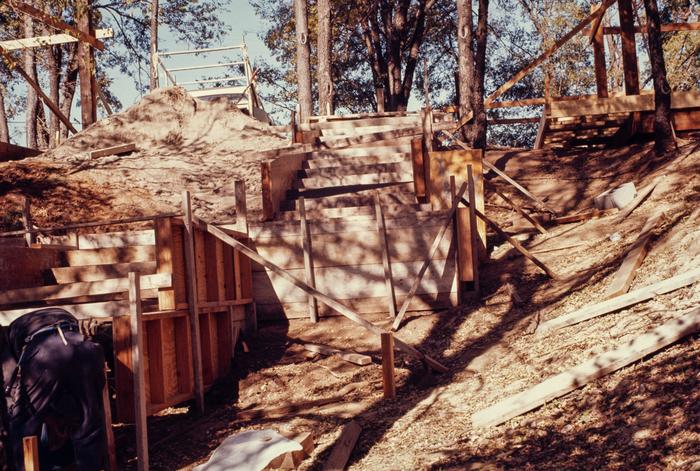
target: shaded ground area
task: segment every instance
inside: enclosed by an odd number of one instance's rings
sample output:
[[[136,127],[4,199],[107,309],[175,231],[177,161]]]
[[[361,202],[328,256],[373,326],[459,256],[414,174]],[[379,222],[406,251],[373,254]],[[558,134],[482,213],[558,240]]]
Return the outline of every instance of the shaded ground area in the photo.
[[[504,168],[513,176],[539,178],[550,187],[549,203],[566,212],[591,206],[590,198],[601,192],[609,181],[634,181],[639,190],[658,176],[665,175],[650,197],[623,222],[613,225],[614,216],[552,228],[549,236],[526,233],[518,237],[566,281],[554,282],[497,239],[491,243],[492,260],[483,266],[483,289],[480,299],[459,308],[431,315],[411,317],[396,335],[449,365],[448,374],[428,375],[421,365],[402,355],[397,356],[398,400],[382,401],[378,340],[341,317],[327,318],[314,325],[304,320],[263,326],[256,335],[245,338],[250,351],[237,353],[234,381],[220,385],[209,395],[209,413],[199,418],[185,408],[168,410],[151,420],[151,454],[155,469],[187,469],[200,462],[228,435],[242,430],[268,428],[313,432],[317,444],[313,455],[302,464],[302,469],[320,469],[344,424],[353,416],[364,429],[352,456],[350,469],[699,469],[700,461],[698,334],[654,356],[594,382],[535,411],[490,429],[473,429],[471,414],[596,355],[621,345],[700,302],[700,286],[690,286],[618,312],[538,337],[532,335],[538,323],[601,300],[612,277],[647,218],[657,209],[665,213],[652,238],[652,247],[631,288],[635,289],[700,266],[700,153],[696,142],[686,142],[676,156],[677,167],[669,169],[670,161],[649,161],[649,144],[620,151],[615,160],[606,160],[606,153],[567,157],[581,162],[571,179],[559,178],[572,171],[566,161],[538,160],[538,152],[509,158]],[[303,350],[302,342],[314,342],[373,355],[376,362],[363,368],[330,357],[313,357]],[[253,408],[271,408],[292,404],[298,409],[287,417],[237,421],[236,412]],[[133,455],[132,431],[126,428],[119,437],[123,460]],[[303,407],[308,401],[331,397],[342,392],[345,401],[318,407]],[[505,225],[514,215],[496,206],[486,210]],[[626,158],[641,164],[639,173],[624,172]],[[388,327],[388,319],[372,318],[375,323]],[[497,197],[488,197],[489,204],[502,206]]]

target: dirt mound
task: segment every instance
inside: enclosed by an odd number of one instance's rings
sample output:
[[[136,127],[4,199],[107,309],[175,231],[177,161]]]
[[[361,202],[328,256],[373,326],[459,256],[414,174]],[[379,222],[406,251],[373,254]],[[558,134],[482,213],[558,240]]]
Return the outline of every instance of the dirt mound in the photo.
[[[158,89],[124,112],[106,118],[67,140],[60,146],[38,157],[0,165],[0,198],[5,214],[17,212],[17,198],[4,198],[12,194],[25,194],[31,198],[36,220],[39,225],[80,220],[92,220],[171,211],[180,208],[181,190],[189,189],[195,198],[195,207],[199,215],[218,220],[230,220],[233,216],[233,181],[245,180],[249,197],[248,205],[253,211],[260,206],[260,152],[285,146],[287,139],[265,124],[255,120],[241,112],[228,100],[203,101],[192,98],[181,88]],[[135,142],[137,151],[127,155],[89,159],[89,151]],[[67,200],[66,191],[75,199]],[[22,179],[11,177],[19,172]]]

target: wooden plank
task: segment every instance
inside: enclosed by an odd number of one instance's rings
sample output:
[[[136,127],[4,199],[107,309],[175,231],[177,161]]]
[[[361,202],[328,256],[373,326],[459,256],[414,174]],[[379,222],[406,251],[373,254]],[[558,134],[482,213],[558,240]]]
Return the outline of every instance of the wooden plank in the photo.
[[[113,318],[112,323],[112,327],[113,347],[115,359],[115,368],[114,375],[115,379],[116,401],[116,414],[119,422],[132,422],[134,419],[134,393],[133,372],[131,350],[132,337],[131,333],[130,312],[130,307],[127,302],[125,314]]]
[[[235,207],[236,211],[236,225],[238,230],[247,234],[248,232],[247,211],[246,188],[244,180],[236,180],[234,183]]]
[[[557,100],[552,102],[549,115],[550,118],[572,118],[576,117],[638,112],[652,112],[654,108],[654,94],[643,91],[641,95],[623,96],[614,96],[606,98],[590,97],[582,97],[574,101],[568,100]],[[671,109],[675,112],[687,109],[700,107],[700,91],[692,90],[688,91],[679,91],[671,93]]]
[[[162,329],[162,319],[157,319],[143,322],[142,326],[145,332],[146,341],[144,357],[147,359],[148,369],[148,384],[150,395],[150,404],[157,404],[165,402],[166,397],[165,374],[164,368],[165,364],[163,348],[164,341]]]
[[[599,97],[607,97],[608,95],[607,73],[605,51],[605,46],[603,29],[601,25],[604,16],[604,14],[597,16],[596,21],[592,24],[591,38],[594,54],[594,71],[596,82],[597,93]],[[592,13],[597,7],[592,5],[591,6]]]
[[[149,245],[147,246],[137,246],[121,247],[98,249],[88,249],[66,250],[65,255],[67,265],[72,267],[81,266],[121,263],[142,262],[154,261],[156,257],[156,251],[154,246]]]
[[[217,266],[216,251],[216,239],[205,232],[201,232],[204,234],[204,248],[205,262],[204,266],[205,270],[206,290],[206,297],[202,298],[208,301],[217,301],[219,293],[218,274],[219,271]]]
[[[32,227],[33,227],[31,213],[31,203],[30,199],[25,195],[23,199],[22,216],[22,220],[24,228],[28,231],[31,231]],[[35,234],[28,232],[25,235],[25,239],[28,247],[31,247],[35,240]]]
[[[571,313],[565,314],[540,324],[537,329],[537,333],[541,334],[551,330],[558,329],[577,324],[593,318],[614,312],[651,299],[659,295],[668,293],[700,281],[700,268],[690,271],[621,295],[617,297],[584,307]]]
[[[326,345],[312,344],[304,344],[304,348],[308,351],[330,356],[335,356],[346,361],[362,366],[368,365],[372,363],[372,357],[368,355],[358,354],[353,352],[349,352],[333,348]]]
[[[157,273],[173,273],[173,249],[172,245],[173,233],[172,220],[168,218],[160,219],[155,222],[155,244],[157,267]],[[159,310],[168,310],[175,309],[177,304],[175,297],[175,290],[172,286],[165,288],[160,288],[158,292],[158,306]]]
[[[487,187],[488,187],[502,199],[503,199],[505,203],[517,212],[538,230],[542,234],[549,235],[549,232],[535,219],[528,213],[504,194],[498,190],[496,186],[492,184],[487,180],[485,182]]]
[[[162,375],[163,379],[163,398],[162,403],[168,403],[170,399],[180,394],[178,372],[177,356],[178,356],[177,350],[183,348],[183,344],[179,340],[176,335],[175,326],[175,319],[178,317],[161,317],[155,321],[160,323],[160,329],[163,371]],[[179,319],[185,319],[188,311],[178,310]],[[148,322],[152,317],[145,313],[144,320]],[[148,339],[150,344],[151,338],[149,334]],[[149,356],[150,354],[150,346],[149,347]]]
[[[416,136],[421,134],[422,130],[422,126],[412,126],[389,131],[384,131],[366,134],[360,136],[335,138],[323,140],[320,148],[331,149],[339,149],[359,145],[373,145],[378,142],[397,139],[406,138],[410,141],[411,137]]]
[[[129,276],[129,291],[131,342],[131,364],[133,373],[134,391],[134,410],[137,456],[137,470],[142,471],[147,471],[149,467],[147,417],[147,409],[146,386],[144,356],[142,309],[140,297],[140,278],[137,273],[131,272]]]
[[[427,192],[425,162],[423,148],[423,139],[419,137],[411,140],[411,157],[413,172],[414,189],[415,194],[419,201],[422,201],[421,198],[427,198]]]
[[[475,413],[472,418],[473,425],[480,427],[497,425],[517,416],[539,407],[547,402],[564,395],[587,384],[592,381],[635,362],[676,342],[687,336],[700,331],[700,308],[696,308],[677,318],[672,319],[649,332],[638,337],[629,343],[607,352],[546,380],[531,388]]]
[[[9,5],[15,10],[26,14],[40,21],[45,24],[75,37],[80,41],[86,42],[98,50],[103,51],[105,47],[103,43],[90,34],[86,34],[74,26],[67,23],[60,18],[48,14],[43,11],[36,8],[31,5],[15,0],[8,0]]]
[[[286,199],[287,191],[292,188],[292,184],[302,166],[303,162],[308,158],[309,153],[301,153],[295,154],[285,155],[274,160],[261,163],[262,195],[263,220],[272,220],[279,213],[280,207],[280,203]]]
[[[584,221],[591,219],[594,219],[611,215],[617,212],[617,208],[612,208],[601,210],[594,208],[594,209],[583,211],[582,212],[570,215],[553,218],[552,222],[556,224],[566,224]]]
[[[536,137],[533,147],[533,150],[540,150],[544,147],[545,135],[547,131],[548,125],[547,110],[545,109],[542,113],[540,120]]]
[[[182,205],[184,229],[185,264],[187,276],[187,293],[189,316],[189,335],[191,351],[192,370],[194,377],[194,388],[196,409],[199,413],[204,413],[204,388],[202,368],[201,345],[198,304],[198,287],[194,240],[196,231],[194,227],[190,194],[187,190],[182,193]]]
[[[22,438],[23,442],[23,455],[24,471],[40,471],[38,440],[36,436],[27,436]]]
[[[307,293],[313,295],[320,301],[338,312],[362,327],[376,335],[380,335],[384,330],[376,326],[363,318],[339,302],[308,286],[304,282],[288,273],[276,265],[266,260],[250,248],[241,242],[230,236],[220,229],[210,224],[207,224],[207,230],[221,240],[237,249],[252,260],[260,264],[273,271],[278,275]],[[398,339],[395,339],[395,344],[400,348],[409,354],[426,363],[432,368],[440,372],[445,372],[449,370],[439,362],[409,345]]]
[[[115,247],[121,247],[137,245],[155,245],[155,232],[152,228],[146,230],[118,232],[114,232],[95,234],[80,234],[78,238],[78,244],[81,249],[91,249]],[[52,241],[52,236],[47,238]]]
[[[224,245],[220,240],[215,240],[215,257],[216,277],[217,299],[221,301],[228,299],[226,293],[226,272],[225,274],[226,265],[224,257]]]
[[[227,375],[231,371],[232,333],[232,325],[231,314],[227,308],[224,311],[212,314],[213,318],[213,325],[217,331],[216,350],[217,362],[216,379],[221,378]]]
[[[242,261],[242,257],[239,251],[234,249],[233,254],[233,261],[235,280],[235,299],[241,299],[243,295],[243,282]]]
[[[471,268],[471,264],[466,262],[466,257],[471,256],[471,253],[467,254],[464,250],[464,245],[460,243],[463,239],[463,231],[462,227],[466,226],[465,222],[469,216],[466,208],[458,208],[454,218],[452,236],[452,240],[456,241],[455,260],[455,283],[457,286],[457,295],[458,305],[464,301],[464,289],[461,277],[463,273],[464,267]],[[450,175],[450,196],[453,200],[456,196],[457,189],[455,175]],[[471,273],[466,274],[471,278],[472,279]],[[467,246],[471,249],[471,245]]]
[[[67,117],[62,112],[58,106],[43,92],[40,86],[7,52],[0,48],[0,54],[3,58],[7,66],[10,71],[15,71],[21,75],[31,88],[35,90],[43,102],[66,127],[70,131],[74,134],[78,132]]]
[[[382,260],[384,271],[384,275],[388,301],[388,312],[392,318],[396,317],[396,300],[389,248],[387,238],[384,216],[378,197],[375,196],[375,210],[377,222],[377,231],[379,238],[380,249],[382,253]]]
[[[35,36],[34,37],[0,41],[0,48],[10,51],[34,48],[40,48],[48,46],[78,42],[80,40],[75,37],[65,33],[51,35]],[[95,38],[98,39],[112,38],[114,34],[112,28],[100,29],[95,30]]]
[[[630,214],[652,193],[655,188],[662,180],[663,176],[660,176],[655,178],[652,182],[639,192],[633,201],[623,208],[614,220],[612,224],[617,224],[626,218]]]
[[[196,287],[198,300],[203,301],[208,301],[206,261],[206,254],[205,243],[206,233],[197,226],[194,230],[194,246],[196,281]]]
[[[216,375],[215,342],[216,334],[212,319],[212,314],[209,313],[199,314],[200,323],[202,366],[203,382],[205,386],[210,385],[214,382]]]
[[[478,297],[480,291],[479,263],[482,246],[479,235],[477,224],[476,210],[477,204],[476,187],[473,175],[473,168],[470,163],[467,167],[467,173],[468,193],[469,201],[473,203],[469,205],[469,230],[471,246],[471,255],[470,259],[474,291]],[[483,198],[483,188],[482,190],[482,200]],[[456,203],[459,204],[459,199]]]
[[[351,419],[343,428],[338,439],[335,444],[328,459],[323,467],[323,471],[342,471],[346,468],[349,458],[362,430],[361,426],[355,421]]]
[[[466,182],[461,185],[460,189],[455,197],[452,201],[452,207],[432,245],[427,258],[414,281],[405,300],[392,324],[392,330],[395,331],[399,328],[410,303],[411,299],[415,294],[426,271],[437,249],[442,238],[453,219],[458,206],[458,202],[465,192],[467,188]]]
[[[636,240],[628,252],[619,268],[613,276],[613,278],[604,295],[605,299],[609,299],[627,293],[636,275],[636,270],[640,267],[646,256],[652,232],[662,219],[664,213],[658,212],[647,219]]]
[[[394,340],[392,332],[381,333],[382,370],[383,394],[384,399],[396,399],[396,390],[394,366]]]
[[[185,318],[173,318],[174,330],[174,342],[177,347],[175,350],[176,354],[177,376],[178,392],[182,394],[192,393],[194,390],[194,378],[192,372],[193,365],[191,340],[189,324],[190,315]]]
[[[41,154],[41,151],[38,150],[3,142],[0,142],[0,162],[20,160],[24,159],[24,158],[36,156]]]
[[[89,152],[89,158],[92,159],[113,155],[119,155],[133,152],[137,151],[136,143],[129,143],[125,144],[117,145],[92,151]]]
[[[300,237],[304,260],[305,279],[308,286],[316,288],[312,250],[311,238],[306,217],[305,202],[304,198],[300,197],[298,201],[299,203],[300,226],[301,230]],[[314,323],[318,322],[318,310],[317,299],[310,295],[308,296],[309,310],[309,320]]]
[[[136,271],[143,275],[151,275],[156,273],[156,261],[151,261],[147,262],[125,263],[86,266],[50,268],[57,283],[61,284],[79,282],[96,281],[109,279],[126,277],[130,271]]]
[[[560,278],[543,263],[533,255],[516,240],[507,234],[494,222],[488,218],[482,213],[475,209],[476,215],[483,220],[496,232],[510,243],[515,249],[541,269],[551,278],[556,280]],[[467,205],[469,205],[468,201],[462,198],[462,202]]]
[[[104,385],[102,389],[102,402],[103,418],[105,430],[105,441],[107,457],[107,471],[118,471],[116,456],[115,438],[114,435],[110,396],[109,384],[107,376],[107,365],[105,362],[104,381]]]
[[[507,81],[486,98],[485,103],[487,106],[500,96],[510,89],[519,81],[530,73],[553,54],[564,44],[585,28],[585,27],[604,13],[608,6],[612,4],[615,0],[603,0],[601,7],[589,15],[580,22],[571,30],[559,39],[539,56],[516,73]]]
[[[33,288],[25,288],[0,292],[0,305],[6,305],[30,302],[67,299],[85,296],[91,296],[126,292],[128,288],[128,280],[124,278],[88,282],[84,282],[56,285],[50,285]],[[172,285],[172,275],[167,273],[141,276],[142,286],[144,290]]]
[[[93,124],[97,121],[97,98],[96,63],[94,55],[94,50],[86,41],[82,41],[77,44],[77,53],[78,73],[80,85],[80,101],[82,128],[83,130]],[[93,21],[91,13],[93,0],[75,0],[74,14],[76,26],[86,37],[93,38]]]
[[[661,24],[661,32],[695,31],[700,30],[700,22],[684,22],[682,23],[669,23]],[[603,28],[605,35],[616,34],[620,34],[620,27],[616,26],[607,26]],[[634,28],[635,33],[646,33],[647,25],[643,24],[644,25],[639,25]]]

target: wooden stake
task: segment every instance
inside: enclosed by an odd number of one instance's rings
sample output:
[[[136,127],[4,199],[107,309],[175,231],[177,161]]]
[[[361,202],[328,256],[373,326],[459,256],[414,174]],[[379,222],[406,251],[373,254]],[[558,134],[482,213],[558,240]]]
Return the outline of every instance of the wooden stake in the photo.
[[[36,436],[23,437],[24,466],[24,471],[40,471],[40,467],[38,449],[38,441]]]
[[[396,318],[396,301],[391,263],[386,231],[384,215],[377,195],[375,195],[375,212],[376,216],[377,230],[379,237],[379,242],[381,247],[383,264],[388,301],[389,313],[392,318]]]
[[[504,194],[497,189],[494,184],[489,181],[485,179],[484,181],[488,187],[502,199],[512,208],[517,212],[535,227],[541,234],[549,235],[549,232],[537,222],[537,220],[533,218],[524,210]]]
[[[301,230],[300,238],[301,238],[304,261],[306,284],[313,288],[316,288],[315,279],[314,267],[312,255],[311,235],[308,227],[308,223],[306,218],[305,201],[303,197],[298,198],[299,209]],[[314,323],[318,322],[318,307],[316,298],[310,295],[308,297],[308,307],[310,320]]]
[[[105,362],[105,371],[104,369],[105,382],[102,393],[103,416],[105,431],[105,438],[107,450],[107,457],[108,471],[118,471],[116,458],[115,441],[114,435],[110,401],[109,385],[107,377],[107,365]]]
[[[392,332],[381,333],[382,366],[383,390],[385,399],[395,399],[396,397],[395,375],[394,368],[394,338]]]
[[[236,215],[236,222],[237,230],[244,233],[248,234],[247,212],[246,189],[244,180],[238,180],[234,182],[235,205]]]
[[[504,238],[519,252],[540,268],[550,277],[556,280],[561,278],[553,272],[543,263],[535,257],[516,240],[505,233],[496,223],[492,221],[475,208],[474,210],[477,216],[483,220],[495,231]],[[469,205],[469,203],[466,199],[462,198],[462,202],[467,205]]]
[[[28,232],[25,235],[25,239],[28,247],[31,247],[35,240],[35,233],[28,231],[31,231],[33,227],[31,215],[30,199],[25,196],[23,202],[22,216],[23,218],[23,224],[25,228]]]
[[[430,249],[429,254],[416,277],[400,310],[392,325],[392,330],[395,331],[399,328],[411,301],[416,292],[427,269],[439,246],[441,240],[453,219],[457,209],[459,200],[464,194],[467,188],[467,182],[462,184],[457,195],[453,199],[451,208]]]
[[[379,335],[385,331],[366,320],[356,312],[332,298],[311,287],[285,270],[261,256],[254,250],[232,237],[222,230],[211,224],[201,222],[206,226],[207,231],[238,250],[252,260],[272,271],[279,276],[336,311],[374,334]],[[448,368],[436,360],[408,344],[395,338],[395,344],[402,350],[423,362],[436,371],[441,372],[448,372]],[[466,189],[466,183],[462,188],[462,194]]]
[[[147,403],[146,390],[144,345],[142,331],[143,327],[140,284],[140,277],[138,272],[130,272],[128,276],[129,282],[130,325],[132,338],[131,347],[132,368],[133,372],[135,419],[137,457],[137,470],[142,471],[149,470],[147,415]]]
[[[471,241],[471,257],[474,291],[478,297],[480,292],[479,271],[479,255],[481,252],[481,243],[478,231],[476,213],[476,204],[473,204],[469,206],[470,235]],[[476,202],[476,191],[475,182],[473,176],[473,168],[471,164],[467,164],[467,177],[469,201],[472,202]]]
[[[195,402],[198,412],[204,413],[204,389],[199,318],[199,314],[197,282],[194,247],[194,229],[190,195],[189,191],[183,191],[183,211],[185,256],[187,276],[188,308],[194,378]]]
[[[334,446],[328,459],[324,465],[323,471],[341,471],[345,470],[346,465],[362,430],[361,426],[356,421],[352,420],[344,426],[339,437]]]

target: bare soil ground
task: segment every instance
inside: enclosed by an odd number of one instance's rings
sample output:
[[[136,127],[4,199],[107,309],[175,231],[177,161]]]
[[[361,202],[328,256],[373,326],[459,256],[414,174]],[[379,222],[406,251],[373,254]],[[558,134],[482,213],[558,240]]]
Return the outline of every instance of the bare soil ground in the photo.
[[[99,122],[69,139],[56,149],[36,157],[16,162],[0,163],[0,223],[0,227],[9,228],[16,224],[21,210],[21,197],[25,195],[31,198],[34,219],[38,226],[49,227],[73,222],[109,219],[176,211],[180,208],[182,190],[191,190],[199,214],[215,220],[231,220],[234,214],[233,182],[244,179],[249,196],[248,206],[253,210],[260,209],[260,161],[265,158],[260,152],[285,146],[288,140],[268,126],[249,117],[226,101],[207,102],[193,99],[181,88],[167,88],[146,96],[134,106]],[[134,142],[138,150],[128,155],[110,156],[89,160],[90,151]]]
[[[449,365],[448,374],[431,375],[409,357],[397,355],[398,399],[383,401],[378,339],[341,317],[325,318],[315,325],[303,320],[261,326],[258,333],[245,339],[251,351],[237,353],[234,381],[218,386],[209,396],[209,413],[197,418],[187,407],[166,411],[151,421],[152,459],[155,469],[188,469],[204,460],[226,436],[243,430],[268,428],[313,432],[317,446],[300,469],[321,469],[344,423],[354,417],[364,428],[348,469],[366,470],[445,469],[700,469],[700,336],[695,335],[647,359],[594,382],[539,409],[494,428],[474,429],[471,423],[472,413],[594,356],[621,345],[700,302],[700,286],[691,286],[621,311],[541,336],[532,335],[538,323],[601,300],[608,284],[645,221],[654,211],[663,210],[663,221],[654,231],[651,251],[640,268],[631,290],[700,266],[700,145],[688,140],[672,158],[655,161],[650,144],[612,151],[557,155],[533,152],[494,156],[495,163],[543,197],[558,211],[571,212],[590,207],[592,198],[612,184],[634,181],[639,190],[660,175],[667,174],[649,198],[624,221],[612,226],[614,216],[551,228],[551,235],[520,234],[526,245],[566,280],[554,282],[497,239],[491,248],[494,259],[484,265],[482,298],[458,309],[410,318],[396,335]],[[315,356],[304,351],[303,342],[314,342],[373,355],[375,363],[361,368],[336,358]],[[287,417],[237,421],[237,411],[293,405],[299,409]],[[497,196],[488,196],[490,214],[505,226],[514,215],[497,207],[504,205]],[[343,392],[346,401],[318,407],[303,407],[308,401],[332,397]],[[134,455],[129,428],[120,437],[124,457]],[[372,321],[387,327],[390,321],[377,317]],[[609,239],[616,232],[620,240]]]

